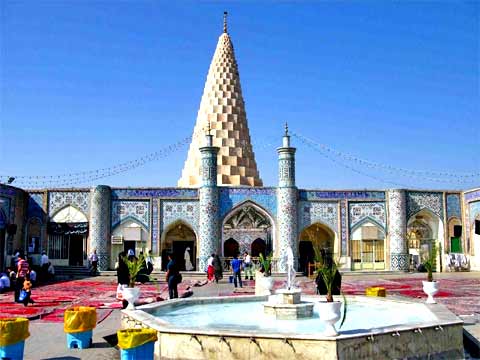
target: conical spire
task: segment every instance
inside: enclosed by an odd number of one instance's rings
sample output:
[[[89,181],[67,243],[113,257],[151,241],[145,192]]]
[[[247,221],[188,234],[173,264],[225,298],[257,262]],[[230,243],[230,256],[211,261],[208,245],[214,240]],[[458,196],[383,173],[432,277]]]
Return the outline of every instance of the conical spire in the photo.
[[[238,68],[235,58],[233,46],[227,31],[226,12],[224,12],[223,32],[220,36],[217,45],[208,73],[193,135],[187,157],[178,186],[183,187],[196,187],[201,185],[200,170],[200,155],[199,148],[204,146],[205,130],[210,120],[213,138],[213,146],[220,148],[218,155],[218,174],[217,181],[218,185],[243,186],[263,186],[258,172],[249,132],[244,102],[241,89]]]

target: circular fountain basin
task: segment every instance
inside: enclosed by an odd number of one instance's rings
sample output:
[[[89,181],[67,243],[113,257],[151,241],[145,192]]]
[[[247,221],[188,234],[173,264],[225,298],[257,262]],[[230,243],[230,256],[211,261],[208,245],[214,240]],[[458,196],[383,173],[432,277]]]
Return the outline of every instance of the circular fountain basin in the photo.
[[[141,306],[135,311],[122,310],[122,323],[124,327],[147,327],[157,329],[159,337],[156,352],[159,358],[212,359],[270,359],[274,357],[280,359],[290,359],[297,357],[304,359],[318,359],[319,353],[326,359],[372,359],[422,357],[422,356],[455,358],[463,356],[462,331],[462,321],[441,305],[427,305],[420,303],[381,298],[347,297],[347,319],[339,330],[340,320],[337,324],[339,336],[332,338],[323,335],[324,325],[320,322],[317,303],[325,297],[302,296],[302,302],[313,304],[312,317],[294,320],[279,320],[264,314],[265,296],[239,296],[237,297],[197,298],[183,299]]]

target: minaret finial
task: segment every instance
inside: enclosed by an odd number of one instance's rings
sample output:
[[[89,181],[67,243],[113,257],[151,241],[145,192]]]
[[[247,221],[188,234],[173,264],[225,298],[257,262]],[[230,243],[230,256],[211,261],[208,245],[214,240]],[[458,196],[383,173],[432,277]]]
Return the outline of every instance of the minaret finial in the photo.
[[[223,32],[226,33],[227,33],[227,18],[228,12],[226,11],[224,11],[223,22]]]
[[[211,135],[211,122],[209,118],[207,128],[207,135]]]
[[[286,120],[285,125],[285,136],[289,136],[288,131],[288,123]]]

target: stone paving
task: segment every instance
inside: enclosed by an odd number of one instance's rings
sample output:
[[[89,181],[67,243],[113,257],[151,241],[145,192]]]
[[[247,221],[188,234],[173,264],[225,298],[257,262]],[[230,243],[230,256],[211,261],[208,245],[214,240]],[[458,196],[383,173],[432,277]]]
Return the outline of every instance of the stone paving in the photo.
[[[61,306],[57,310],[63,314],[64,307],[85,303],[96,306],[101,310],[108,310],[108,314],[99,317],[100,321],[94,331],[93,348],[81,350],[73,349],[67,349],[62,319],[52,315],[51,302],[45,302],[45,312],[51,315],[34,317],[30,323],[30,330],[31,336],[26,340],[25,351],[25,359],[119,359],[119,350],[111,345],[105,338],[115,334],[119,327],[120,317],[119,303],[108,302],[104,301],[110,298],[114,299],[115,285],[113,277],[97,277],[88,279],[61,283],[63,288],[75,288],[78,284],[90,290],[83,293],[78,291],[78,298],[72,298],[68,301],[60,301]],[[468,316],[478,324],[480,312],[480,272],[471,272],[469,273],[444,273],[436,275],[445,294],[436,299],[445,304],[458,315]],[[423,301],[424,295],[417,292],[421,287],[421,280],[425,278],[425,274],[370,275],[358,274],[344,274],[342,284],[347,293],[364,293],[365,287],[375,285],[383,285],[387,287],[387,294],[407,296],[414,298],[418,301]],[[185,292],[190,285],[193,290],[193,296],[204,297],[231,295],[235,295],[233,284],[228,283],[225,279],[218,284],[213,283],[198,287],[192,287],[197,280],[186,278],[182,286]],[[165,284],[161,282],[157,285],[143,285],[146,291],[142,297],[145,302],[155,301],[156,297],[165,297]],[[315,291],[313,280],[305,278],[296,279],[307,294]],[[8,315],[3,310],[14,295],[10,293],[0,295],[0,318]],[[247,282],[239,294],[247,294],[253,292],[253,282]],[[40,297],[42,291],[48,292],[51,287],[40,287],[35,289],[33,298]],[[275,287],[282,287],[284,280],[277,278]],[[91,281],[100,282],[100,287],[94,288]],[[110,304],[107,309],[101,309],[106,304]],[[90,298],[84,298],[86,292]],[[43,307],[40,302],[37,307]]]

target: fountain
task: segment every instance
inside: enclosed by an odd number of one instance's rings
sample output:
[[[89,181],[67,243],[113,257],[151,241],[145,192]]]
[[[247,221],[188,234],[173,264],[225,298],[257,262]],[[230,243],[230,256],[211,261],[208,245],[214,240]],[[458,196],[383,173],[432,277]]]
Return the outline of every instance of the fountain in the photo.
[[[286,287],[269,296],[245,296],[178,299],[141,306],[134,310],[122,310],[122,328],[141,327],[152,328],[158,330],[158,342],[155,348],[156,358],[209,359],[290,359],[294,358],[318,359],[320,355],[325,359],[449,358],[463,358],[463,322],[442,305],[438,304],[433,305],[390,298],[375,298],[360,296],[348,296],[348,315],[342,328],[335,337],[328,333],[328,327],[320,320],[319,305],[320,296],[305,296],[294,285],[295,274],[291,250],[287,252],[288,265]]]
[[[295,288],[294,285],[295,274],[293,250],[289,247],[286,253],[287,277],[286,288],[277,290],[275,295],[270,295],[267,302],[263,304],[265,314],[268,315],[273,316],[277,319],[286,320],[291,320],[309,317],[312,317],[313,311],[314,303],[310,302],[301,302],[301,289]]]

